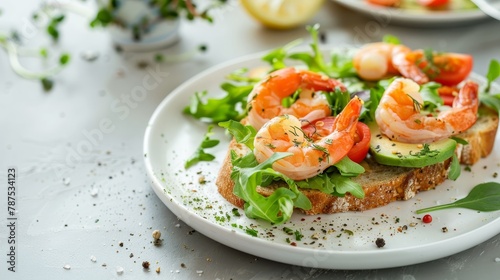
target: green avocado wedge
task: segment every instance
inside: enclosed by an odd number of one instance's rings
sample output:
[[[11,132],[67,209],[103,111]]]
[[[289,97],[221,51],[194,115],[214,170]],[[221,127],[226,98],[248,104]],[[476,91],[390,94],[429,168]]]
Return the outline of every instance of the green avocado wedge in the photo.
[[[370,123],[369,126],[371,133],[370,150],[372,155],[377,162],[385,165],[405,167],[413,167],[417,168],[435,164],[443,161],[449,158],[455,153],[456,141],[451,139],[445,139],[428,144],[408,143],[393,141],[381,133],[377,123]]]

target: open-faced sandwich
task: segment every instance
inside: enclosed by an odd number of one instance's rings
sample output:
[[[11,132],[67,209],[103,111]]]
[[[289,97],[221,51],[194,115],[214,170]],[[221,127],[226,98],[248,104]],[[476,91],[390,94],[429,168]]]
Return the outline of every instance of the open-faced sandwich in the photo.
[[[332,72],[325,71],[316,48],[310,60],[297,54],[310,67],[287,67],[281,63],[248,89],[245,115],[238,121],[231,120],[219,124],[234,135],[216,182],[219,192],[227,201],[245,210],[247,216],[279,223],[288,220],[296,207],[307,214],[333,213],[351,211],[361,211],[383,206],[393,201],[410,199],[420,191],[432,189],[448,179],[456,180],[460,173],[460,164],[472,165],[492,152],[498,125],[498,111],[481,103],[480,93],[489,90],[489,80],[486,89],[468,77],[472,68],[472,57],[468,55],[415,50],[394,42],[381,42],[367,45],[358,50],[340,70],[348,79],[337,78]]]

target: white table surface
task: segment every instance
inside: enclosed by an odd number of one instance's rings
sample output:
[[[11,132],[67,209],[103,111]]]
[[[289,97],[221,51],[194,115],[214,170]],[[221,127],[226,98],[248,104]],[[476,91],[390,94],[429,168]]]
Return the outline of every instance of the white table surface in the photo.
[[[203,43],[208,44],[208,52],[187,61],[150,66],[168,76],[140,102],[125,103],[132,87],[140,83],[149,70],[137,68],[137,61],[152,60],[153,54],[119,54],[115,52],[105,31],[87,29],[84,19],[73,15],[63,23],[61,41],[58,48],[71,52],[72,60],[66,69],[55,77],[55,88],[49,93],[43,93],[39,82],[19,78],[11,69],[5,52],[0,52],[0,179],[3,185],[0,195],[0,265],[0,279],[320,279],[498,279],[500,268],[500,235],[461,253],[422,264],[380,270],[346,271],[298,267],[258,258],[222,245],[196,232],[170,212],[152,191],[144,166],[142,148],[145,128],[151,115],[161,100],[184,81],[205,69],[240,56],[277,47],[297,38],[310,39],[304,27],[281,32],[263,28],[249,17],[236,1],[223,12],[217,13],[213,25],[202,22],[182,22],[182,41],[161,53],[175,54]],[[489,20],[463,26],[433,29],[380,24],[373,18],[359,15],[328,0],[324,7],[309,23],[318,22],[326,35],[327,43],[333,45],[366,43],[379,40],[386,32],[395,35],[411,47],[424,47],[472,54],[475,59],[474,71],[484,75],[490,58],[500,59],[500,22]],[[25,38],[26,45],[51,45],[38,30],[25,29],[37,2],[6,0],[0,2],[0,31],[18,30],[30,35]],[[6,188],[7,168],[12,166],[18,169],[17,258],[16,273],[7,271],[7,235]],[[112,130],[100,137],[94,136],[90,151],[75,156],[74,151],[84,141],[89,141],[85,135],[97,129],[104,118],[111,122]],[[151,234],[154,229],[162,231],[163,246],[153,246]],[[80,54],[87,51],[98,52],[99,58],[93,62],[82,60]],[[38,60],[25,60],[26,66],[35,68],[39,66]],[[112,107],[126,106],[129,111],[118,114]],[[152,263],[149,271],[142,269],[143,260]],[[123,267],[125,273],[118,275],[116,271],[117,266]],[[159,275],[154,270],[158,267],[162,268]]]

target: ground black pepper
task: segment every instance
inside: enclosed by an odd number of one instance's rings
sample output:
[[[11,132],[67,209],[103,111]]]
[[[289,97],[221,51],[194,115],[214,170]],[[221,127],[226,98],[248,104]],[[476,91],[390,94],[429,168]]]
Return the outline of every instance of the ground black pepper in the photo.
[[[382,238],[377,238],[375,242],[376,246],[379,248],[381,248],[385,246],[385,240]]]
[[[142,267],[145,269],[149,269],[150,264],[149,261],[143,261],[142,263]]]

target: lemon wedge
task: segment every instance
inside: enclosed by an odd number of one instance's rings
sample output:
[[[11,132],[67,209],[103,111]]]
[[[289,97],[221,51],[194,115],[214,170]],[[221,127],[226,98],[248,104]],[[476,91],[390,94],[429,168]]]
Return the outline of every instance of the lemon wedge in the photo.
[[[271,28],[278,29],[286,29],[298,26],[313,17],[325,0],[241,0],[242,5],[249,14],[264,25]]]

